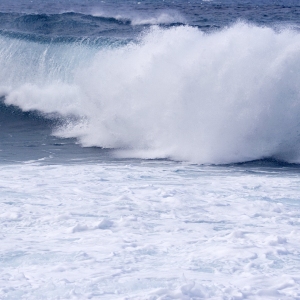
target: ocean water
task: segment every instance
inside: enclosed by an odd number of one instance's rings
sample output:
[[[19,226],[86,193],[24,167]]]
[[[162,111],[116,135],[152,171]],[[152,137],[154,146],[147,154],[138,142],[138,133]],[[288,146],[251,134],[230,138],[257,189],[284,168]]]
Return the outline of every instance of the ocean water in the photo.
[[[85,0],[0,0],[0,299],[224,299],[300,299],[300,8],[298,1],[247,0],[174,0],[107,1]]]

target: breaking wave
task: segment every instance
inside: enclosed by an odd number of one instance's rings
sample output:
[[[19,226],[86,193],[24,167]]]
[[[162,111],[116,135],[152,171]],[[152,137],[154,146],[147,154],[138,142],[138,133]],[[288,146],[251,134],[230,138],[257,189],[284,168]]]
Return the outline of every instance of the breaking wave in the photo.
[[[153,13],[149,15],[144,15],[140,13],[134,12],[120,14],[116,14],[99,11],[95,12],[87,13],[67,12],[51,14],[46,14],[32,13],[28,14],[24,13],[8,13],[0,12],[0,34],[3,36],[8,36],[16,38],[30,39],[39,42],[49,42],[53,41],[64,42],[70,42],[85,38],[94,39],[101,37],[111,38],[116,37],[121,38],[125,36],[130,38],[141,32],[144,28],[153,25],[161,25],[167,27],[184,24],[185,20],[177,11],[162,11]]]
[[[63,126],[55,129],[54,134],[61,137],[76,137],[82,145],[116,149],[117,155],[131,157],[154,158],[168,158],[199,163],[226,163],[246,161],[264,158],[274,158],[291,162],[300,162],[300,33],[292,30],[273,31],[274,29],[239,23],[231,27],[207,34],[196,28],[181,26],[164,29],[154,27],[143,35],[138,41],[117,47],[107,46],[101,48],[74,43],[54,44],[37,43],[3,37],[0,38],[0,93],[5,96],[5,105],[15,105],[26,111],[37,110],[44,114],[58,114],[65,121]]]
[[[181,14],[176,11],[169,10],[167,11],[159,11],[155,13],[144,15],[140,13],[135,12],[118,14],[113,14],[98,10],[93,12],[92,15],[96,17],[100,17],[113,20],[120,22],[127,22],[133,26],[144,25],[159,25],[180,24],[178,23],[185,24],[186,22],[185,18]]]

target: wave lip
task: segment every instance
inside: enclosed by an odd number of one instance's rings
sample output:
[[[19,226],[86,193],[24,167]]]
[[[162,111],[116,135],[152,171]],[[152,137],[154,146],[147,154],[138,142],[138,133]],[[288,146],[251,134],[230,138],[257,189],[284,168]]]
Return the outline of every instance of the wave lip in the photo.
[[[42,39],[42,37],[48,37],[62,40],[65,38],[98,38],[104,36],[110,38],[117,36],[126,38],[135,34],[137,29],[132,28],[131,20],[120,19],[109,16],[93,16],[88,14],[68,12],[53,14],[40,14],[34,13],[30,14],[20,13],[0,13],[0,33],[3,35],[8,35],[17,37],[26,35]]]
[[[118,14],[114,14],[101,11],[93,11],[92,15],[96,17],[100,17],[120,21],[125,22],[130,24],[134,26],[145,25],[163,25],[184,24],[188,23],[186,20],[179,12],[170,10],[166,11],[161,11],[148,15],[144,15],[137,12],[126,13]]]
[[[21,79],[12,83],[5,100],[6,103],[16,105],[25,110],[38,110],[44,113],[58,113],[66,120],[65,124],[55,131],[56,135],[62,137],[76,137],[83,146],[93,146],[118,149],[118,155],[123,156],[150,158],[168,158],[199,163],[221,164],[271,158],[291,162],[299,162],[300,158],[299,118],[300,112],[300,34],[292,30],[275,31],[270,28],[238,23],[233,26],[207,35],[196,28],[180,26],[165,29],[155,27],[145,33],[137,43],[130,43],[121,47],[110,47],[91,51],[85,47],[76,45],[69,48],[60,47],[47,49],[56,53],[48,58],[64,57],[90,55],[88,59],[61,69],[56,69],[52,76],[47,76],[53,65],[49,63],[43,51],[39,50],[44,60],[34,57],[39,66],[43,66],[41,76],[46,76],[42,81],[36,80],[29,83]],[[70,114],[77,116],[76,123],[69,119]],[[1,75],[4,84],[7,76]],[[31,75],[27,72],[25,76],[29,79]]]

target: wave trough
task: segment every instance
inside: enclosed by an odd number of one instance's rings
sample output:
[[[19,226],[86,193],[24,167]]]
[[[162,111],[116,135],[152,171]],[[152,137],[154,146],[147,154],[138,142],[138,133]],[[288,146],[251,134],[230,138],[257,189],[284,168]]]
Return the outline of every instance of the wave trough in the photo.
[[[239,23],[231,27],[207,35],[194,27],[182,26],[163,29],[155,27],[143,34],[137,42],[118,47],[104,47],[100,49],[77,44],[41,44],[0,37],[0,42],[14,48],[18,43],[19,51],[0,51],[1,79],[0,91],[5,95],[5,103],[15,105],[26,111],[37,110],[45,114],[57,113],[65,120],[65,124],[55,130],[54,134],[61,137],[76,137],[83,146],[95,146],[115,149],[119,156],[150,158],[168,158],[193,162],[218,164],[245,161],[271,157],[291,162],[300,162],[299,116],[300,112],[300,34],[292,30],[277,32],[270,28]],[[20,53],[29,48],[34,50],[32,57],[27,57],[26,65]]]

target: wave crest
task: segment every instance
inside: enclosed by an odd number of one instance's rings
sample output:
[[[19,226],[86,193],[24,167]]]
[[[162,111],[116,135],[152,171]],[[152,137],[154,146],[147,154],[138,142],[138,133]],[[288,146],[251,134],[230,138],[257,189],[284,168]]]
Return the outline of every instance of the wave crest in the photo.
[[[145,15],[135,12],[119,14],[111,14],[106,12],[100,11],[96,11],[92,13],[93,16],[98,17],[120,21],[127,22],[133,26],[146,25],[160,25],[181,24],[185,24],[186,22],[185,18],[181,14],[176,11],[169,10],[167,11],[161,11],[154,13],[151,15]]]

